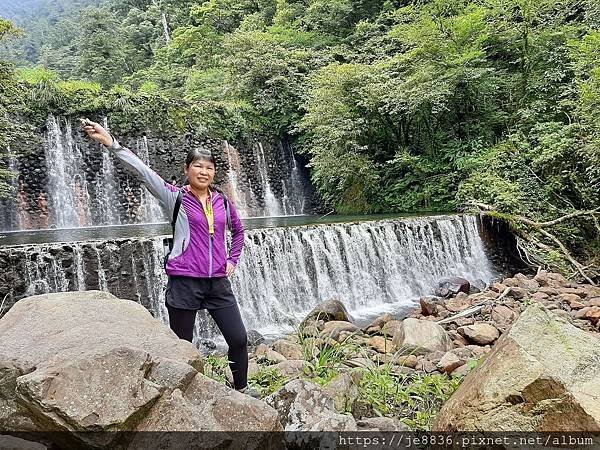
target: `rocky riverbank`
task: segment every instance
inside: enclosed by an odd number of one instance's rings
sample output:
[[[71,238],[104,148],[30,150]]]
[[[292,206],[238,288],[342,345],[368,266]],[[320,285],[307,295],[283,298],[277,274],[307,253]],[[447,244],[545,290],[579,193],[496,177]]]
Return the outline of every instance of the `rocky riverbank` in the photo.
[[[227,361],[215,353],[204,357],[189,343],[181,340],[140,305],[97,291],[50,294],[22,299],[0,321],[0,432],[71,431],[60,444],[67,448],[139,448],[144,435],[78,434],[87,431],[281,431],[509,430],[514,431],[600,430],[600,342],[599,335],[600,288],[572,283],[557,274],[540,271],[534,278],[519,274],[495,284],[486,292],[459,292],[446,298],[425,296],[410,317],[399,318],[385,314],[360,329],[340,301],[332,300],[319,305],[300,324],[298,332],[266,345],[256,333],[250,333],[250,383],[262,393],[262,401],[229,389]],[[263,443],[256,441],[250,447],[260,448]]]
[[[580,341],[572,351],[581,352],[581,357],[569,362],[574,366],[586,365],[586,371],[600,375],[600,358],[595,359],[585,348],[597,348],[600,341],[600,287],[571,283],[560,274],[541,271],[533,277],[519,274],[495,284],[485,292],[459,293],[445,297],[422,297],[418,308],[406,318],[397,318],[384,314],[365,327],[357,328],[341,302],[331,301],[318,306],[302,323],[297,333],[268,345],[260,344],[253,351],[250,362],[251,382],[265,394],[267,403],[277,406],[277,398],[288,394],[282,387],[291,380],[303,380],[294,383],[314,383],[313,389],[332,398],[335,413],[347,416],[339,429],[363,429],[373,427],[382,430],[431,429],[439,410],[472,370],[483,365],[492,349],[497,347],[525,311],[531,309],[531,316],[541,315],[541,327],[530,326],[519,338],[523,347],[532,346],[538,349],[550,329],[556,332],[558,341],[551,344],[558,351],[564,347],[560,338],[575,333]],[[298,423],[297,415],[295,420],[281,418],[286,429],[313,429],[313,423]],[[553,361],[544,361],[552,367],[567,364],[565,356]],[[207,365],[208,374],[220,374],[218,363]],[[567,421],[562,429],[577,429],[583,425]],[[521,430],[523,423],[504,423],[510,429]],[[596,410],[592,423],[600,424],[600,412]],[[595,396],[600,395],[600,386],[591,386]],[[524,429],[545,429],[530,423]],[[520,392],[512,392],[506,396],[520,398]],[[523,380],[529,375],[521,367]],[[497,358],[507,358],[501,351]],[[519,364],[512,354],[514,365]],[[509,406],[514,400],[505,400]]]

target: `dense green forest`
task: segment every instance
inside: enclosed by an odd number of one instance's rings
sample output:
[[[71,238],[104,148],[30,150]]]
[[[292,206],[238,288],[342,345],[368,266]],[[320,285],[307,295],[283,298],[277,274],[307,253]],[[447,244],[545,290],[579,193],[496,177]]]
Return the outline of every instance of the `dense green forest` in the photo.
[[[40,0],[42,13],[15,16],[22,30],[3,20],[0,25],[4,61],[1,66],[0,146],[19,149],[50,111],[70,115],[90,114],[109,111],[118,129],[186,130],[232,139],[266,138],[291,140],[310,161],[312,179],[324,203],[341,213],[475,209],[507,220],[516,231],[524,259],[592,278],[597,277],[600,248],[599,202],[600,192],[600,4],[597,0],[481,0],[475,1],[411,0],[150,0],[62,1]]]

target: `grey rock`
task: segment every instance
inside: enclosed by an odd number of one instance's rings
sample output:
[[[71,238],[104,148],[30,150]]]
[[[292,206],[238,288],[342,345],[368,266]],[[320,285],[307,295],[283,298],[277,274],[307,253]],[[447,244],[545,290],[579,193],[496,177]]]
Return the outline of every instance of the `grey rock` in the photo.
[[[392,341],[394,349],[406,353],[422,354],[437,351],[435,350],[446,352],[452,348],[452,341],[444,329],[439,325],[432,322],[410,318],[406,318],[401,324]]]
[[[343,303],[338,300],[332,299],[321,303],[314,308],[307,316],[300,325],[301,330],[305,325],[309,325],[311,321],[322,320],[326,322],[332,320],[354,322],[353,318],[351,317]]]
[[[266,403],[278,411],[280,420],[284,427],[285,431],[356,431],[356,424],[354,418],[336,412],[333,399],[319,386],[304,380],[295,380],[288,383],[283,387],[265,399]]]
[[[348,411],[352,411],[353,406],[357,399],[359,394],[357,384],[351,375],[347,372],[342,372],[323,387],[323,390],[331,396],[334,401],[335,410],[341,413]]]
[[[458,430],[471,431],[596,431],[600,430],[600,379],[600,339],[573,326],[569,322],[535,304],[528,307],[496,344],[480,366],[468,375],[457,390],[442,408],[433,427],[434,431]]]
[[[274,350],[288,359],[292,359],[297,360],[302,359],[303,355],[302,351],[302,347],[298,344],[285,339],[279,339],[272,344],[273,351]]]

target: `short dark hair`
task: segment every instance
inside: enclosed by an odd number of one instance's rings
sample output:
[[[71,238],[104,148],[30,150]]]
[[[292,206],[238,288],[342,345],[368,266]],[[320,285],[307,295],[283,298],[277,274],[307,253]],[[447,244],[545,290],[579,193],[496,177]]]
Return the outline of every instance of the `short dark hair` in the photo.
[[[195,148],[190,150],[187,154],[186,159],[185,166],[188,167],[194,162],[198,160],[202,160],[210,162],[216,167],[217,166],[216,161],[210,150],[208,150],[201,148]]]

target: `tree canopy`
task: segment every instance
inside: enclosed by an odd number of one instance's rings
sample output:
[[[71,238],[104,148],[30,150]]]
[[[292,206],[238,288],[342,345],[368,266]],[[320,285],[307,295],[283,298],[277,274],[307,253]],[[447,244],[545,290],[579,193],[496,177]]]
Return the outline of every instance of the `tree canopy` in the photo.
[[[18,65],[31,68],[13,74],[5,64],[3,83],[17,84],[30,93],[29,114],[40,119],[50,108],[67,114],[97,110],[110,111],[125,130],[141,123],[150,128],[178,128],[233,139],[248,139],[258,136],[290,140],[309,158],[312,177],[325,205],[344,213],[407,211],[451,211],[483,204],[500,215],[531,218],[539,224],[566,214],[597,209],[600,194],[600,5],[594,0],[314,0],[113,0],[71,4],[62,15],[50,14],[28,36],[43,28],[47,38],[30,53],[12,51]],[[557,224],[555,231],[570,249],[592,261],[598,256],[600,226],[595,212]],[[545,263],[558,265],[561,258],[543,248],[551,239],[543,234],[523,247]],[[514,228],[531,237],[532,226],[512,220]]]

